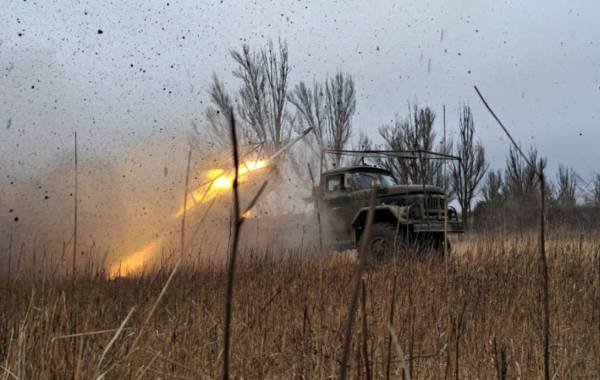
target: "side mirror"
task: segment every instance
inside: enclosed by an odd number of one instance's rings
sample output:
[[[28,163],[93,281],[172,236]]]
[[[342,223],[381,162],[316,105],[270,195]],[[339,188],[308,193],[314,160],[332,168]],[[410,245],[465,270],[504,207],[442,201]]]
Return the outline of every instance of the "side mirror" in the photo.
[[[350,173],[345,173],[344,176],[344,189],[351,189],[352,187],[352,174]]]

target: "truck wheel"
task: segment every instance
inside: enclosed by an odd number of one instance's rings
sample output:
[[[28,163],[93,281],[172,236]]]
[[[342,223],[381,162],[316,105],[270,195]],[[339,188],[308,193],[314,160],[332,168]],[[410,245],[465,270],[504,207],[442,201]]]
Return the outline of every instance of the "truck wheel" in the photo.
[[[377,223],[372,225],[366,248],[369,258],[379,261],[383,260],[388,255],[392,252],[394,243],[394,238],[396,230],[396,226],[389,223]]]
[[[443,257],[444,255],[444,246],[443,242],[444,242],[443,238],[441,238],[436,241],[433,248],[437,256]],[[450,255],[452,251],[452,246],[449,239],[446,240],[448,254]]]

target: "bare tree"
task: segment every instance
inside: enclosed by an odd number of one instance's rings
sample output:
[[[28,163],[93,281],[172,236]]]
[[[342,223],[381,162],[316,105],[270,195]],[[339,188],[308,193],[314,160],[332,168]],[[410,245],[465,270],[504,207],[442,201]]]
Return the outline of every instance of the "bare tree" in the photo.
[[[567,209],[571,209],[575,208],[576,202],[576,189],[577,183],[572,169],[570,169],[560,164],[557,175],[557,190],[556,199],[560,207]]]
[[[379,128],[379,132],[385,143],[387,149],[398,151],[435,151],[442,153],[449,154],[451,150],[451,142],[436,144],[436,134],[433,128],[433,124],[435,120],[435,113],[428,107],[420,108],[415,104],[409,107],[409,116],[403,120],[396,118],[393,124],[384,125]],[[425,155],[415,160],[409,160],[393,158],[384,160],[380,163],[390,170],[402,183],[426,183],[441,186],[445,186],[449,181],[444,177],[443,162],[439,160],[430,160]]]
[[[503,190],[504,186],[502,174],[500,170],[495,171],[491,170],[488,174],[484,183],[482,187],[482,191],[483,201],[488,204],[493,204],[497,206],[501,204],[503,200]]]
[[[538,187],[538,176],[536,175],[535,168],[524,161],[516,150],[511,147],[509,153],[506,164],[505,175],[506,194],[514,200],[519,200],[533,193]],[[538,151],[533,147],[531,147],[528,156],[528,162],[538,162]]]
[[[206,110],[206,116],[208,121],[210,137],[213,143],[221,147],[225,147],[229,146],[228,131],[229,127],[228,122],[227,112],[233,109],[233,103],[226,91],[224,85],[214,73],[213,76],[213,80],[209,90],[209,93],[211,105],[208,106]]]
[[[353,147],[353,150],[357,150],[361,151],[368,150],[373,150],[373,144],[371,140],[368,135],[361,131],[358,139]],[[366,157],[354,157],[351,164],[358,165],[363,164],[367,164],[366,160],[369,159]]]
[[[593,203],[595,207],[600,207],[600,174],[596,174],[593,181]]]
[[[244,45],[241,52],[232,51],[231,55],[238,65],[233,75],[242,81],[239,96],[238,112],[243,121],[249,126],[250,138],[263,145],[264,149],[269,152],[277,151],[290,137],[291,129],[287,120],[287,111],[286,107],[289,69],[287,44],[280,41],[277,51],[271,41],[265,49],[253,53],[248,45]]]
[[[538,213],[540,201],[540,182],[534,166],[528,163],[541,162],[545,167],[547,160],[543,157],[538,157],[538,151],[532,146],[527,155],[527,163],[515,149],[511,147],[506,163],[505,174],[505,205],[507,213],[513,220],[513,225],[515,225],[518,231],[522,231],[525,226],[535,223],[536,219],[535,215]],[[546,182],[544,194],[548,201],[552,192],[550,188],[550,184]]]
[[[352,126],[351,120],[356,108],[356,103],[354,83],[352,78],[349,74],[337,73],[334,78],[326,80],[325,84],[314,83],[311,90],[303,81],[295,86],[288,99],[296,108],[299,114],[308,125],[312,127],[316,140],[319,149],[327,148],[334,149],[344,149],[350,139]],[[341,159],[341,155],[336,155],[334,165],[339,166]]]
[[[461,206],[463,214],[463,219],[467,224],[470,214],[472,201],[476,194],[477,188],[483,177],[487,169],[484,148],[481,143],[474,140],[475,129],[473,116],[469,105],[465,105],[461,107],[461,112],[459,120],[459,135],[456,155],[461,159],[460,162],[453,163],[452,172],[452,185],[455,193]]]
[[[352,77],[349,74],[337,73],[334,78],[327,81],[325,87],[326,91],[327,141],[328,145],[333,149],[340,150],[344,148],[348,141],[351,135],[351,120],[356,108],[356,102],[354,84]],[[337,154],[335,165],[339,166],[341,159],[341,155]]]
[[[323,85],[315,82],[311,90],[303,81],[296,85],[288,96],[289,102],[295,106],[297,114],[296,121],[301,129],[306,125],[313,128],[313,137],[312,141],[306,140],[308,146],[312,151],[314,158],[320,157],[320,150],[326,147],[325,138],[325,126],[326,122],[325,111],[325,95]]]

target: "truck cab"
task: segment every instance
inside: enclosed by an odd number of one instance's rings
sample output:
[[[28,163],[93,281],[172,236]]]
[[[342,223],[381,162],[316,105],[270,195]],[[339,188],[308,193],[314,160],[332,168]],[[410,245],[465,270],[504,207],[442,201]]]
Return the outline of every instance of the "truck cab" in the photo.
[[[365,228],[370,194],[377,183],[374,219],[367,245],[367,249],[371,254],[379,257],[391,252],[406,249],[410,246],[428,247],[436,251],[443,251],[444,231],[451,233],[463,232],[463,226],[455,209],[450,207],[445,210],[446,194],[442,188],[436,186],[421,184],[400,184],[389,170],[373,166],[362,165],[347,167],[326,171],[321,174],[319,186],[314,190],[327,234],[326,243],[341,248],[358,248]],[[447,217],[447,223],[443,220]]]

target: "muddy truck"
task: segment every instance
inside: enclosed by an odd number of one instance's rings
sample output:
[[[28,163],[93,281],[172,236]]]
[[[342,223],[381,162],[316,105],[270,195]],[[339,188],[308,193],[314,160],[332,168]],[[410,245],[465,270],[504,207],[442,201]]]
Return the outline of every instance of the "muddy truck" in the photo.
[[[400,184],[390,171],[381,167],[365,164],[362,158],[362,164],[321,171],[320,180],[313,189],[313,198],[318,215],[323,245],[337,249],[358,249],[365,233],[371,193],[375,190],[375,203],[373,221],[365,248],[370,257],[380,260],[391,254],[416,254],[431,253],[440,255],[444,253],[444,240],[447,244],[446,252],[450,252],[450,244],[446,234],[459,233],[463,232],[463,224],[455,208],[447,206],[445,189],[427,184]],[[401,159],[454,159],[454,157],[430,152],[341,151],[345,154],[357,155],[376,154]],[[338,151],[323,151],[327,153],[341,154]]]

